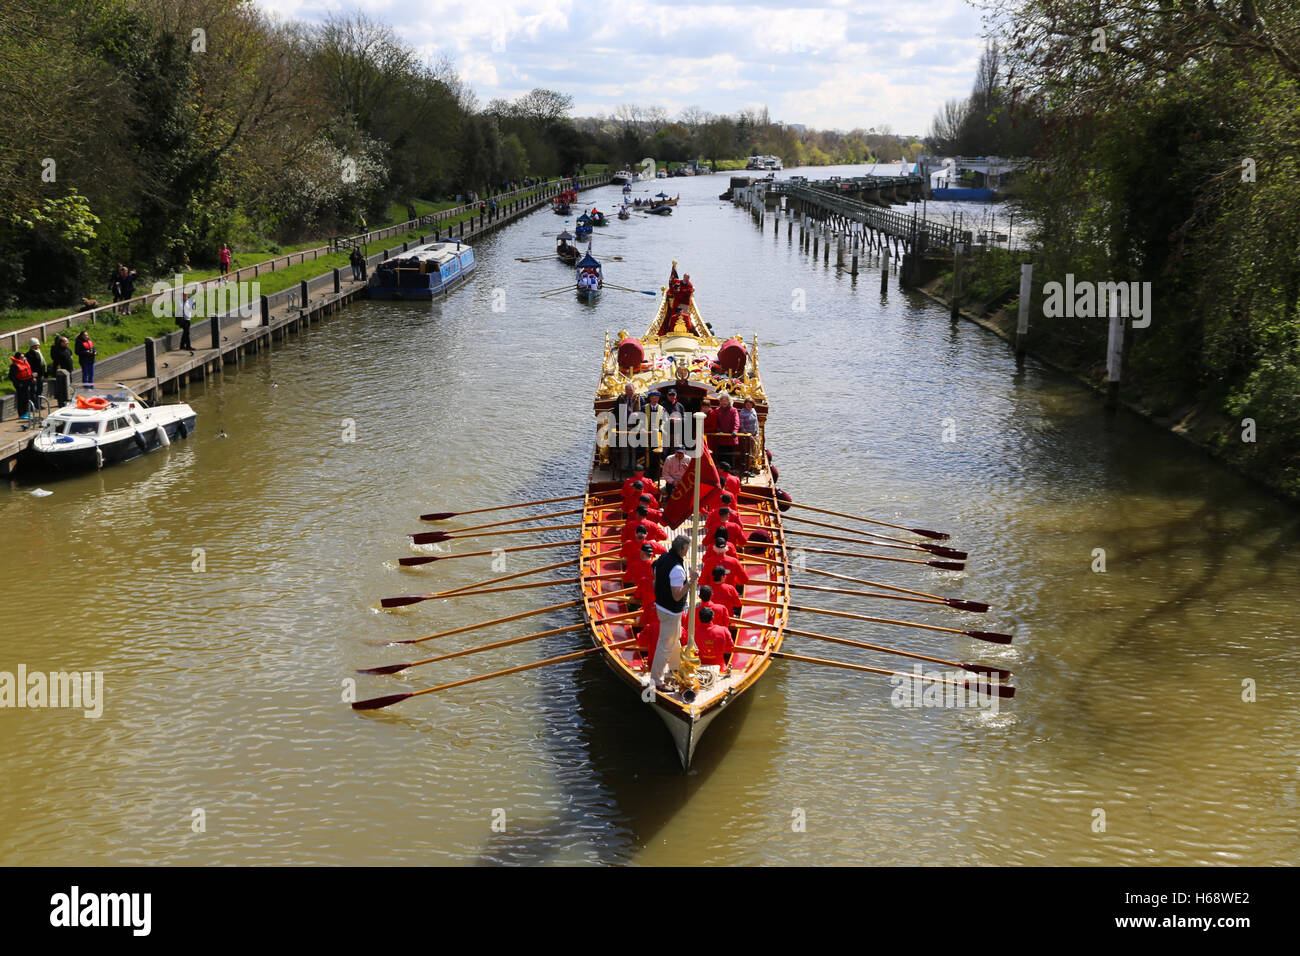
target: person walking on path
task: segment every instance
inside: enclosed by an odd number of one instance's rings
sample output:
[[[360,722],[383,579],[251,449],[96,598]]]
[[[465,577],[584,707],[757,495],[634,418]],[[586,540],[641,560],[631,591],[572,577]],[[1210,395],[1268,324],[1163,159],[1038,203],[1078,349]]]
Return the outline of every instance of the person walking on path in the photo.
[[[75,349],[81,368],[83,386],[90,387],[94,382],[94,370],[96,351],[94,344],[87,332],[83,330],[77,336],[75,342]]]
[[[134,292],[134,285],[138,274],[136,270],[130,269],[123,264],[119,264],[116,280],[117,284],[117,294],[121,296],[119,301],[124,303],[121,313],[130,316],[132,312],[129,300],[133,298]]]
[[[43,393],[45,378],[50,371],[40,349],[40,340],[34,337],[30,339],[29,348],[25,354],[25,358],[33,372],[32,401],[39,406],[40,397]]]
[[[29,409],[33,373],[27,361],[21,353],[15,352],[11,356],[8,377],[14,388],[16,409],[19,420],[26,420],[30,418]]]
[[[195,311],[194,292],[184,293],[181,309],[181,314],[176,321],[182,332],[178,348],[188,350],[191,355],[195,354],[190,338],[190,332]]]
[[[359,250],[353,246],[349,259],[352,270],[354,281],[361,281],[362,275],[363,259]]]
[[[219,253],[220,271],[223,281],[227,279],[230,270],[231,260],[231,252],[227,244],[223,242],[222,248]]]

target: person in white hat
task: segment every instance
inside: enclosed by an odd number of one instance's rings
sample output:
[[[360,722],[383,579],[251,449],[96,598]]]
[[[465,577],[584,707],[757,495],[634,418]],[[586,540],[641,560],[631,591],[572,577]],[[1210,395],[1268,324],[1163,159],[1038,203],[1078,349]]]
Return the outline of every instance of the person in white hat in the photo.
[[[34,402],[38,404],[44,389],[44,379],[47,373],[47,365],[40,348],[41,344],[39,338],[33,337],[30,341],[30,347],[24,355],[33,373],[32,392],[31,396]]]

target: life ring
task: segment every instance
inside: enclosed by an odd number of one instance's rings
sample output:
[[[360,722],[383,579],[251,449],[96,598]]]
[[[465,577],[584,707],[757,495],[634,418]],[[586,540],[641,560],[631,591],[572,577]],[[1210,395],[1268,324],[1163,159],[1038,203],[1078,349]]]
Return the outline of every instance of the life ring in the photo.
[[[78,395],[76,399],[76,409],[103,410],[109,407],[109,403],[105,398],[97,396],[88,399],[83,396]]]

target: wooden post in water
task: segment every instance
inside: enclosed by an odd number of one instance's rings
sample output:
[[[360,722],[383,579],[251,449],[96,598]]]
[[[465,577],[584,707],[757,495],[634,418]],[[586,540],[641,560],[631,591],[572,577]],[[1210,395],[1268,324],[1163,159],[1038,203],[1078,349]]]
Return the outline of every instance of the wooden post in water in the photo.
[[[157,377],[157,364],[156,360],[157,352],[157,344],[154,338],[150,337],[145,339],[145,353],[146,375],[148,378],[153,379]]]
[[[952,287],[950,291],[951,303],[951,319],[955,321],[960,317],[959,297],[960,291],[960,271],[962,247],[962,243],[957,241],[954,245],[954,257]]]
[[[1124,329],[1124,317],[1119,314],[1120,309],[1114,309],[1117,314],[1109,316],[1109,325],[1107,351],[1107,377],[1106,408],[1112,409],[1117,405],[1121,375]]]
[[[270,325],[270,313],[269,300],[266,295],[262,295],[260,299],[261,313],[261,323],[264,327]]]
[[[851,268],[850,273],[855,279],[858,274],[858,256],[856,253],[851,256]]]
[[[307,309],[308,299],[308,284],[306,280],[300,280],[300,300],[301,310],[305,313]]]
[[[1016,356],[1023,358],[1029,325],[1029,313],[1032,294],[1032,283],[1033,263],[1024,263],[1021,267],[1020,289],[1018,309],[1018,318],[1015,343]]]
[[[888,260],[886,257],[882,257],[881,272],[881,283],[880,290],[883,295],[887,292],[889,268]]]
[[[220,325],[220,321],[217,316],[213,316],[210,320],[211,340],[211,347],[215,350],[219,350],[221,342]]]
[[[333,281],[334,293],[337,295],[341,293],[341,270],[337,268],[332,269],[333,275]]]

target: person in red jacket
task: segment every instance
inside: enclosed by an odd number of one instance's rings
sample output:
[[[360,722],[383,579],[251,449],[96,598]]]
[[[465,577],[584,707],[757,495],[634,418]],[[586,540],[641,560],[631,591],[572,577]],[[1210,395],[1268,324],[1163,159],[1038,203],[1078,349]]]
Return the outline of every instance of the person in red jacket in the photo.
[[[666,546],[660,542],[648,540],[648,529],[644,527],[639,527],[634,530],[634,537],[630,540],[624,540],[620,548],[620,556],[624,562],[625,568],[629,568],[640,560],[643,546],[648,546],[652,553],[656,556],[666,550]]]
[[[658,523],[662,523],[663,512],[657,505],[657,503],[653,497],[647,494],[642,494],[636,504],[637,508],[645,507],[649,519]]]
[[[731,616],[728,608],[713,600],[713,588],[708,585],[703,585],[697,590],[700,603],[697,607],[697,624],[698,622],[698,611],[708,607],[713,610],[713,620],[722,627],[731,627]]]
[[[739,520],[728,506],[724,505],[711,513],[706,524],[706,534],[715,534],[720,527],[726,527],[728,540],[738,548],[743,547],[747,542],[748,536]]]
[[[657,499],[654,493],[654,483],[648,479],[634,480],[632,485],[624,494],[622,500],[622,510],[627,514],[632,513],[643,495],[649,495],[657,507]]]
[[[719,477],[723,482],[723,492],[732,495],[734,501],[739,501],[741,492],[741,482],[732,472],[732,464],[725,458],[717,462]]]
[[[709,576],[711,580],[712,602],[726,607],[729,612],[729,618],[733,616],[737,618],[741,615],[740,595],[735,588],[724,580],[728,570],[721,565],[714,565]]]
[[[625,504],[635,504],[641,493],[646,493],[657,499],[658,495],[658,489],[654,482],[645,476],[645,464],[637,461],[633,469],[633,475],[624,481],[622,488],[622,494]],[[642,487],[634,489],[634,484],[641,481]],[[624,511],[630,511],[631,507],[625,507]]]
[[[654,604],[654,574],[653,570],[654,562],[658,555],[651,544],[647,542],[641,546],[641,553],[630,569],[635,590],[632,598],[641,604],[643,611],[648,607],[652,608]]]
[[[709,550],[704,559],[702,569],[702,576],[706,579],[711,577],[714,566],[722,566],[726,571],[725,580],[735,588],[738,594],[743,595],[745,586],[750,578],[738,559],[727,551],[727,542],[719,542],[715,537],[713,545]]]
[[[624,542],[634,539],[637,527],[645,527],[649,540],[667,540],[668,535],[666,530],[656,522],[649,519],[647,512],[644,507],[638,506],[637,510],[628,518],[624,525],[621,537]]]
[[[714,621],[714,610],[708,606],[699,610],[699,621],[695,633],[695,644],[701,663],[706,666],[718,666],[725,675],[728,671],[726,656],[734,650],[735,644],[730,632],[727,628],[721,626]]]

